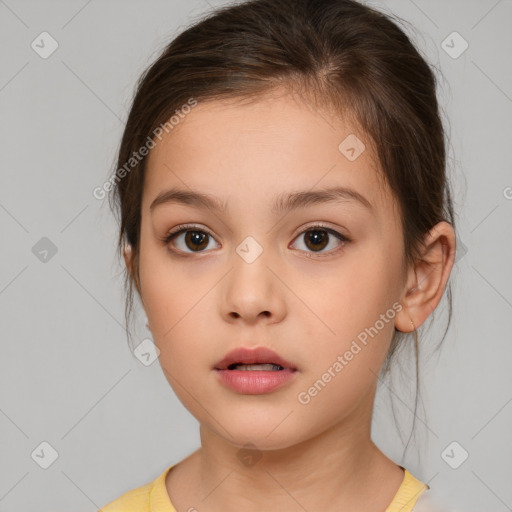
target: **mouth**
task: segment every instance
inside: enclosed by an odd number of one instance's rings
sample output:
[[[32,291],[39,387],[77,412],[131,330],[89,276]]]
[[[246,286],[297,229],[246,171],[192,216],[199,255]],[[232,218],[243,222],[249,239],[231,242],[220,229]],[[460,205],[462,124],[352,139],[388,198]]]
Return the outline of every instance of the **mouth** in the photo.
[[[240,364],[234,363],[229,365],[226,369],[229,370],[254,371],[252,370],[261,371],[280,371],[285,369],[282,366],[274,364],[268,363],[246,364]]]
[[[297,379],[298,370],[294,364],[288,361],[273,351],[265,347],[258,347],[251,349],[240,347],[228,353],[214,368],[220,383],[231,390],[243,395],[261,395],[275,392]]]
[[[240,347],[228,353],[227,355],[214,366],[214,370],[243,371],[254,371],[277,372],[286,370],[291,371],[297,371],[297,368],[291,363],[283,358],[278,354],[271,350],[265,347],[257,347],[253,349],[249,349],[244,347]]]

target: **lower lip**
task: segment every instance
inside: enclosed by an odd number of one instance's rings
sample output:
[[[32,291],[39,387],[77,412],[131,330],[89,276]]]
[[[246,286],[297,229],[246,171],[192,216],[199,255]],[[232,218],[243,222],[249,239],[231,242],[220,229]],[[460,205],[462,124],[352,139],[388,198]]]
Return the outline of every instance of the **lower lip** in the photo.
[[[240,393],[247,394],[260,394],[269,393],[279,388],[291,380],[297,371],[288,368],[276,371],[254,370],[216,370],[222,383],[228,387]]]

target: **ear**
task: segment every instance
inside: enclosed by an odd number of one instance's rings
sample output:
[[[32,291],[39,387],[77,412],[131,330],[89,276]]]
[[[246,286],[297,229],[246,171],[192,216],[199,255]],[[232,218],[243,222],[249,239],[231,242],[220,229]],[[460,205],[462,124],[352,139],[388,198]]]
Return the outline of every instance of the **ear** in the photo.
[[[129,272],[131,273],[132,269],[132,248],[130,244],[126,243],[125,244],[123,254],[126,266]]]
[[[141,292],[138,273],[134,272],[134,267],[138,269],[137,265],[136,256],[130,244],[125,243],[123,254],[125,262],[130,278],[133,282],[138,293],[144,305],[144,303]]]
[[[425,237],[421,259],[415,263],[414,267],[409,269],[402,297],[400,302],[404,308],[395,316],[395,327],[401,332],[410,332],[422,325],[428,317],[436,308],[442,297],[455,260],[456,240],[454,229],[448,222],[442,221],[434,226]],[[414,322],[414,329],[410,321]]]

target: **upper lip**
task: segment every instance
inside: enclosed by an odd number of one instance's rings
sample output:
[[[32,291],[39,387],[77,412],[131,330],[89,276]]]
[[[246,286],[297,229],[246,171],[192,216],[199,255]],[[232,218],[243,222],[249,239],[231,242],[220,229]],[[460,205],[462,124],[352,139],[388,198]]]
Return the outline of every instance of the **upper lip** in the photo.
[[[234,363],[243,364],[266,363],[279,365],[285,368],[296,370],[296,368],[289,362],[280,356],[272,350],[265,347],[258,347],[251,349],[243,347],[239,347],[227,353],[223,359],[216,363],[215,369],[224,370],[228,368],[228,366]]]

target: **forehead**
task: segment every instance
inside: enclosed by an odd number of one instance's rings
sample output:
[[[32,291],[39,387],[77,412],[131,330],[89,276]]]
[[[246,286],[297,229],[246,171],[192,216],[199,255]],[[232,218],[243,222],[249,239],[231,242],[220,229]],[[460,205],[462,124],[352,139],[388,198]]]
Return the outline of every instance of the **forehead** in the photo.
[[[378,174],[379,165],[369,140],[347,119],[316,109],[309,103],[298,101],[294,95],[273,92],[261,97],[251,103],[229,100],[200,102],[167,133],[163,134],[161,141],[155,139],[156,145],[150,152],[147,163],[142,208],[147,211],[153,199],[163,190],[177,186],[207,193],[246,209],[259,204],[270,204],[272,198],[282,193],[298,190],[315,190],[339,185],[356,190],[366,197],[377,209],[387,207],[392,198]]]

